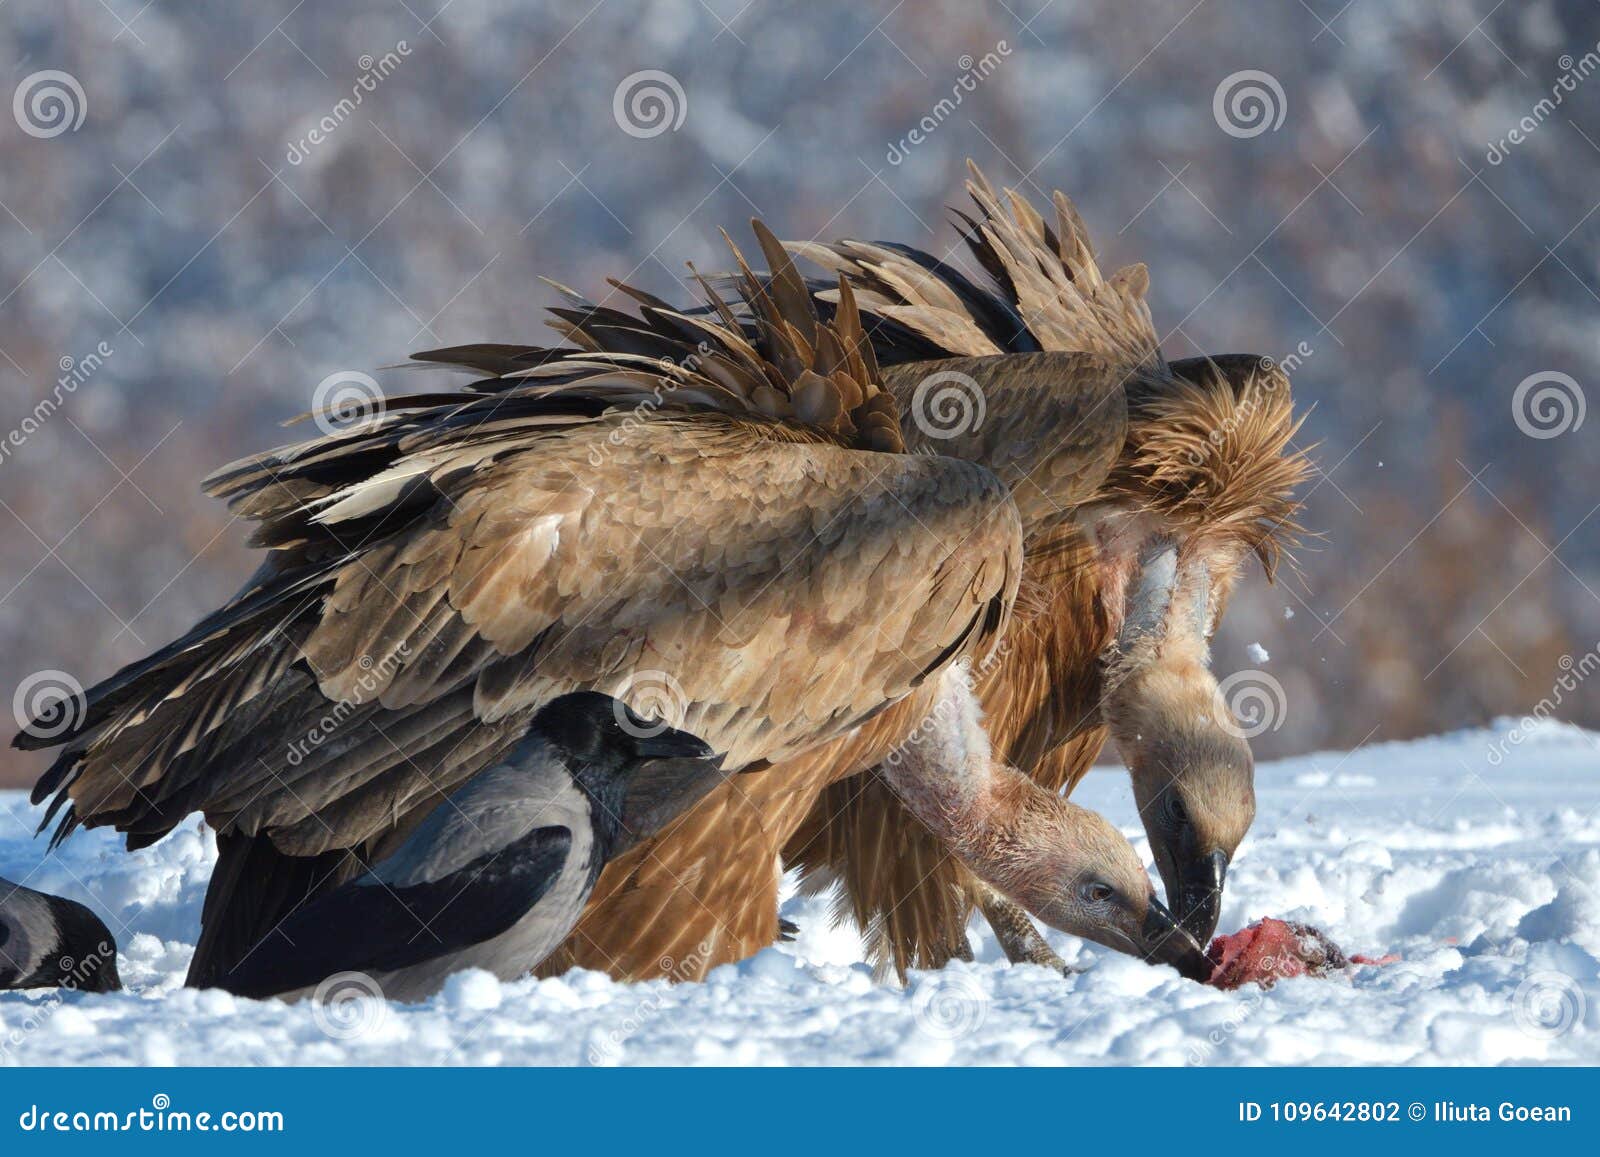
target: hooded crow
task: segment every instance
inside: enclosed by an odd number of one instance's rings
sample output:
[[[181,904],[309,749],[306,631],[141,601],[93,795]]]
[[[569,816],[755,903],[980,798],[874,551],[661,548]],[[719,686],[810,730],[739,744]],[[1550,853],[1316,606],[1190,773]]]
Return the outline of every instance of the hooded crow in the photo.
[[[103,922],[86,907],[78,902],[28,889],[0,877],[0,990],[57,987],[104,993],[120,989],[115,940]]]
[[[307,995],[327,976],[352,971],[368,972],[387,998],[414,1002],[434,994],[451,973],[468,968],[483,968],[506,980],[526,974],[569,934],[608,859],[671,820],[721,781],[721,759],[701,739],[640,717],[619,700],[593,691],[560,696],[538,712],[524,738],[501,763],[480,774],[434,809],[396,848],[359,877],[299,907],[218,983],[235,994],[252,997]]]

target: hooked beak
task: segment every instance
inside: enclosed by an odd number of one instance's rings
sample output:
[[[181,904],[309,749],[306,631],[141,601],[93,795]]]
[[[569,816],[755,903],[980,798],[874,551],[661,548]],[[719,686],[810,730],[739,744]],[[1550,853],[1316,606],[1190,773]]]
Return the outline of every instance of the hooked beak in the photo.
[[[1229,861],[1227,853],[1220,849],[1214,849],[1208,853],[1198,855],[1179,867],[1177,887],[1169,889],[1168,899],[1176,908],[1182,927],[1201,944],[1209,943],[1218,924],[1224,887]]]
[[[1214,969],[1213,963],[1192,936],[1180,926],[1169,911],[1152,896],[1141,931],[1140,944],[1141,953],[1147,962],[1170,964],[1186,978],[1204,983],[1210,979]]]

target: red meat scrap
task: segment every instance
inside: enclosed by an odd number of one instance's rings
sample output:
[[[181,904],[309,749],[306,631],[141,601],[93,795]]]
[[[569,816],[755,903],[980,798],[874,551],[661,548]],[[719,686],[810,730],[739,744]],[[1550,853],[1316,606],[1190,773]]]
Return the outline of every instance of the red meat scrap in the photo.
[[[1215,967],[1209,983],[1223,989],[1235,989],[1251,981],[1270,988],[1278,979],[1301,976],[1321,977],[1355,964],[1387,964],[1399,959],[1393,955],[1376,958],[1361,955],[1347,956],[1326,934],[1309,925],[1265,918],[1233,934],[1216,936],[1207,952]]]

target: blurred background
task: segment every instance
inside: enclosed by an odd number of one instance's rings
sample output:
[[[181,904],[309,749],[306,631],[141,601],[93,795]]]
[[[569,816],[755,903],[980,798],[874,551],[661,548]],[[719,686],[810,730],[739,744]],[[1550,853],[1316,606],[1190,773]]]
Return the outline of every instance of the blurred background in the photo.
[[[241,527],[196,487],[209,468],[292,436],[276,424],[308,408],[319,381],[358,370],[397,390],[421,381],[383,368],[419,348],[477,340],[542,341],[547,274],[599,298],[609,274],[679,297],[685,260],[720,269],[719,231],[759,214],[788,236],[892,238],[943,254],[957,242],[943,206],[960,202],[964,157],[1039,200],[1058,186],[1077,200],[1107,266],[1147,261],[1155,319],[1169,357],[1242,350],[1288,360],[1321,472],[1308,488],[1305,524],[1320,533],[1276,587],[1255,576],[1235,600],[1215,653],[1219,674],[1260,667],[1283,687],[1284,710],[1256,743],[1260,754],[1359,744],[1475,725],[1544,706],[1560,718],[1600,726],[1600,683],[1581,685],[1600,658],[1600,415],[1583,416],[1600,388],[1600,6],[1590,0],[1383,2],[1379,0],[974,0],[820,3],[815,0],[538,0],[358,0],[334,5],[274,0],[235,9],[169,0],[9,0],[0,39],[10,111],[0,109],[0,682],[7,697],[40,672],[62,671],[88,685],[171,638],[233,591],[252,568]],[[0,784],[29,781],[45,761],[4,749]]]

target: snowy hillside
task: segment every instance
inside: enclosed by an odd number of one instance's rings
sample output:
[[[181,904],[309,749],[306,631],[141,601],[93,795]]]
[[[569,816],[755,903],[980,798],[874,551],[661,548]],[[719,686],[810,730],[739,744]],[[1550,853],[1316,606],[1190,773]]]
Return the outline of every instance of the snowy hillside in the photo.
[[[799,939],[693,985],[621,985],[593,973],[504,985],[481,973],[458,976],[436,1001],[408,1008],[358,1000],[334,1009],[252,1002],[180,989],[212,853],[193,825],[151,850],[128,857],[103,833],[81,834],[41,867],[42,843],[29,839],[34,816],[19,793],[0,794],[0,874],[88,902],[122,930],[121,972],[132,991],[114,996],[0,994],[0,1064],[369,1064],[852,1064],[1302,1064],[1600,1062],[1600,735],[1548,724],[1511,746],[1503,729],[1298,758],[1260,766],[1260,815],[1235,864],[1221,926],[1229,930],[1267,914],[1317,923],[1350,952],[1400,953],[1403,961],[1326,980],[1290,980],[1271,990],[1213,991],[1099,949],[1055,937],[1067,959],[1087,968],[1074,978],[1004,964],[987,932],[973,931],[979,963],[916,976],[908,989],[874,983],[854,935],[828,929],[825,903],[792,899],[784,913],[801,926]],[[1079,798],[1108,813],[1141,842],[1124,776],[1097,770]]]

